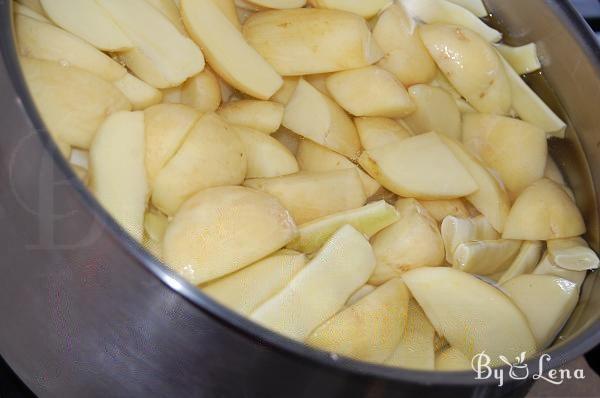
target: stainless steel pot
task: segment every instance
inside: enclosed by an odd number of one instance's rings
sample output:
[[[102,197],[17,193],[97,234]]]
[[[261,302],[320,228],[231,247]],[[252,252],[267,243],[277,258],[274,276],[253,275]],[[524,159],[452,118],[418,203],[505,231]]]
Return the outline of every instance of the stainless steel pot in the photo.
[[[411,371],[365,364],[317,351],[280,337],[224,309],[156,261],[122,231],[78,181],[50,139],[26,89],[15,52],[10,1],[0,0],[0,46],[3,62],[0,66],[0,249],[0,354],[39,397],[197,396],[212,397],[380,397],[408,395],[431,396],[523,396],[531,381],[513,381],[498,389],[496,380],[475,380],[472,372],[443,373]],[[594,249],[599,247],[598,201],[594,191],[600,184],[600,50],[591,33],[566,0],[489,0],[495,23],[506,32],[509,44],[537,41],[543,56],[545,77],[535,76],[529,80],[569,123],[568,139],[552,142],[551,149],[574,189],[588,226],[588,237]],[[546,367],[557,367],[579,356],[600,342],[600,288],[593,273],[584,285],[581,302],[555,347],[549,351],[552,358]],[[537,358],[528,363],[535,368]]]

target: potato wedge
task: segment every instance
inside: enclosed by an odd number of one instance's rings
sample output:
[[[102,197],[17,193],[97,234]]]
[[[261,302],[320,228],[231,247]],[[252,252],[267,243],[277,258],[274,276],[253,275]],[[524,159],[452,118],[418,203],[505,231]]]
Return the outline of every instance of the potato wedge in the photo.
[[[433,370],[435,365],[434,338],[435,331],[427,317],[421,308],[415,300],[411,299],[408,303],[408,310],[406,324],[403,335],[399,343],[392,353],[385,361],[386,365],[401,367],[407,369]]]
[[[503,115],[508,114],[511,107],[511,86],[504,67],[497,53],[491,45],[471,30],[455,25],[423,25],[419,27],[420,36],[431,55],[445,76],[462,96],[479,112]]]
[[[317,250],[340,228],[345,225],[351,225],[369,239],[378,232],[399,220],[399,215],[396,209],[384,201],[379,201],[368,204],[363,207],[334,214],[300,225],[298,238],[288,244],[288,248],[301,251],[307,253],[312,253]]]
[[[353,293],[350,297],[345,304],[346,308],[351,306],[359,301],[371,293],[376,289],[376,287],[371,285],[365,284],[367,285],[364,285]]]
[[[354,116],[365,116],[398,118],[406,116],[415,111],[416,107],[402,84],[389,72],[377,66],[369,66],[367,67],[334,73],[326,79],[326,85],[329,92],[339,105]]]
[[[536,267],[533,272],[534,275],[551,275],[568,280],[580,286],[581,286],[584,281],[586,277],[587,273],[586,271],[576,271],[568,270],[564,268],[560,267],[553,263],[549,255],[546,253],[542,258],[540,262]]]
[[[410,98],[416,107],[414,112],[403,119],[411,128],[417,134],[427,133],[433,131],[457,140],[461,139],[461,113],[454,98],[443,89],[422,84],[418,84],[410,87],[408,91]]]
[[[219,107],[221,103],[221,88],[218,79],[209,67],[205,67],[203,71],[187,80],[181,87],[181,103],[192,107],[203,113],[216,111]]]
[[[371,240],[372,245],[377,261],[375,270],[369,281],[370,284],[379,285],[392,278],[401,276],[406,272],[417,267],[442,265],[444,257],[444,246],[437,223],[433,220],[422,206],[415,199],[399,199],[395,205],[400,217],[397,222],[377,233]]]
[[[163,244],[165,262],[193,284],[201,284],[235,272],[259,260],[283,247],[297,235],[297,228],[289,213],[275,197],[262,192],[242,187],[227,186],[210,188],[201,191],[186,201],[170,223],[166,231]]]
[[[546,178],[539,180],[524,190],[515,201],[507,219],[502,238],[507,239],[536,240],[545,240],[576,237],[585,233],[586,229],[581,213],[575,204],[561,186]]]
[[[549,346],[571,314],[577,303],[579,295],[579,285],[565,279],[547,275],[521,275],[505,283],[501,287],[526,317],[537,343],[537,347],[543,349]]]
[[[245,38],[282,76],[293,76],[332,72],[367,66],[379,60],[384,55],[371,37],[371,33],[365,20],[357,15],[337,10],[300,8],[296,9],[267,11],[254,14],[244,23],[243,32]]]
[[[160,12],[177,28],[177,30],[185,36],[187,36],[187,33],[181,19],[179,9],[173,0],[145,0]]]
[[[363,152],[359,159],[359,164],[376,180],[387,189],[401,196],[423,199],[451,199],[469,195],[477,191],[478,187],[469,173],[442,140],[438,134],[432,132],[404,139],[398,143],[376,148]]]
[[[454,267],[464,272],[482,275],[492,275],[507,269],[518,254],[522,242],[515,240],[485,240],[469,242],[465,242],[458,245],[453,255],[454,259]]]
[[[547,243],[548,253],[552,262],[562,268],[573,271],[584,271],[597,269],[600,264],[597,254],[590,248],[584,239],[577,237],[578,238],[559,239],[549,240]]]
[[[347,11],[359,15],[367,19],[369,19],[375,16],[393,2],[392,0],[373,0],[369,1],[359,0],[308,0],[308,2],[312,7]]]
[[[217,113],[225,120],[232,124],[243,126],[269,134],[276,132],[280,128],[283,118],[284,110],[284,106],[279,103],[271,101],[247,100],[241,100],[228,103],[219,109]]]
[[[299,77],[283,77],[283,84],[279,90],[271,97],[271,101],[277,102],[286,106],[293,94],[299,81]]]
[[[99,128],[90,147],[90,168],[92,175],[92,190],[100,203],[133,238],[141,243],[144,231],[144,215],[148,198],[148,187],[144,162],[145,148],[144,125],[144,114],[140,112],[125,112],[116,112],[107,118]]]
[[[305,6],[307,0],[245,0],[248,2],[260,8],[273,9],[285,9],[300,8]]]
[[[328,89],[326,84],[327,78],[334,73],[321,73],[319,74],[313,74],[304,76],[303,79],[305,80],[323,94],[332,98],[331,94]]]
[[[432,268],[426,267],[410,271],[403,275],[403,279],[413,296],[420,305],[438,333],[444,336],[452,346],[458,349],[468,358],[484,351],[489,355],[491,367],[502,364],[499,355],[513,358],[524,352],[528,355],[536,353],[536,342],[525,317],[505,294],[472,275],[451,268],[441,267]]]
[[[123,52],[117,53],[116,57],[119,62],[127,66],[135,76],[152,86],[159,89],[164,89],[173,88],[173,84],[165,77],[163,73],[153,61],[153,59],[137,48],[134,48]]]
[[[279,90],[283,83],[282,79],[264,59],[245,40],[239,31],[213,2],[215,0],[181,0],[181,12],[184,23],[190,35],[196,43],[201,46],[210,65],[216,73],[232,86],[245,93],[260,99],[268,99]]]
[[[454,254],[456,250],[461,244],[475,241],[494,240],[498,239],[499,235],[485,217],[479,216],[472,218],[464,218],[452,216],[448,216],[442,221],[441,228],[441,235],[444,243],[446,259],[448,263],[454,265],[455,261]]]
[[[286,176],[270,178],[249,179],[244,182],[245,186],[265,191],[278,198],[291,213],[298,224],[302,224],[319,218],[347,210],[359,208],[365,204],[366,198],[358,173],[351,169],[324,172],[302,172]]]
[[[308,262],[306,255],[289,250],[281,250],[268,257],[234,273],[217,280],[201,288],[203,292],[220,303],[237,312],[248,316],[262,304],[286,287],[295,276]]]
[[[531,43],[521,46],[513,47],[503,44],[499,44],[495,47],[503,57],[513,68],[519,75],[530,73],[541,69],[541,64],[537,54],[537,48],[535,43]]]
[[[296,173],[300,170],[295,157],[286,147],[274,138],[261,132],[248,128],[240,126],[234,126],[234,129],[243,145],[247,160],[247,167],[246,178],[263,178],[283,176]]]
[[[339,105],[329,98],[321,93],[302,78],[298,83],[295,92],[286,106],[282,124],[291,131],[339,153],[351,159],[356,159],[361,149],[358,134],[352,121]]]
[[[115,86],[125,95],[132,105],[133,110],[143,110],[162,101],[162,92],[142,81],[131,74],[127,73],[121,78],[114,82]]]
[[[375,259],[369,243],[360,233],[350,226],[346,226],[337,231],[311,261],[295,277],[282,291],[263,304],[251,314],[250,318],[260,324],[295,340],[303,341],[320,325],[339,311],[352,293],[365,284],[375,265]]]
[[[451,199],[449,200],[420,200],[419,202],[436,221],[440,224],[447,216],[453,216],[459,218],[468,218],[470,215],[469,211],[462,199]]]
[[[198,191],[212,187],[226,185],[237,185],[242,183],[245,177],[247,168],[247,159],[244,147],[233,128],[216,115],[210,113],[202,116],[193,127],[175,154],[160,171],[155,178],[152,195],[152,203],[167,215],[174,215],[184,201]]]
[[[540,261],[543,249],[543,243],[540,241],[524,241],[517,256],[509,267],[498,280],[498,284],[502,284],[514,278],[523,274],[528,274],[532,272]]]
[[[131,104],[123,94],[110,83],[89,72],[76,67],[65,67],[55,62],[22,58],[21,66],[35,104],[51,134],[59,140],[78,148],[87,149],[90,145],[95,133],[106,117],[114,112],[131,110]]]
[[[449,347],[436,354],[435,363],[435,371],[461,371],[468,370],[472,369],[471,364],[471,360],[458,350],[453,347]]]
[[[238,13],[236,8],[236,4],[234,0],[212,0],[214,4],[218,7],[221,12],[235,28],[239,31],[241,31],[241,25],[240,20],[238,17]]]
[[[355,124],[359,135],[362,146],[365,150],[369,150],[388,145],[397,143],[406,138],[411,137],[412,133],[396,121],[388,118],[370,117],[359,117],[354,119]]]
[[[367,362],[382,363],[394,350],[401,340],[406,322],[409,303],[409,294],[403,281],[398,277],[381,286],[354,304],[338,313],[314,330],[306,340],[308,345],[324,350]]]

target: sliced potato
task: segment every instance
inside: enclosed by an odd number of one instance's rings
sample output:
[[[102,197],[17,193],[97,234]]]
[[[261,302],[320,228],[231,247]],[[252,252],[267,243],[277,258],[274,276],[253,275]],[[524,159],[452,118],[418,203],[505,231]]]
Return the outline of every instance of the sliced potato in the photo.
[[[337,231],[317,254],[282,291],[263,304],[251,314],[250,318],[262,325],[293,339],[303,341],[320,325],[339,311],[352,293],[365,284],[375,265],[375,259],[369,243],[360,233],[350,226],[346,226]]]
[[[351,159],[356,159],[360,151],[360,140],[355,127],[348,115],[332,100],[321,93],[302,78],[298,83],[295,92],[286,106],[282,124],[290,130],[317,143],[335,151]]]
[[[275,101],[284,105],[287,105],[293,94],[299,81],[299,77],[290,76],[292,77],[283,77],[283,84],[279,90],[271,97],[271,101]]]
[[[248,2],[260,8],[275,9],[285,9],[298,8],[302,7],[306,4],[306,0],[245,0]]]
[[[248,128],[239,126],[235,126],[235,130],[243,145],[247,160],[247,167],[246,178],[262,178],[283,176],[296,173],[300,170],[295,157],[286,147],[274,138],[261,132]]]
[[[114,82],[115,86],[125,95],[132,105],[133,110],[142,110],[159,103],[162,101],[162,92],[130,74],[128,73],[124,76]]]
[[[356,359],[376,363],[382,363],[394,350],[401,340],[406,322],[409,299],[409,294],[403,281],[398,278],[390,281],[379,287],[362,299],[334,316],[314,330],[306,340],[308,345]]]
[[[203,292],[222,304],[239,313],[249,315],[262,304],[283,289],[307,263],[306,255],[289,250],[282,250],[270,256],[234,273],[217,280],[201,288]]]
[[[496,47],[499,52],[504,58],[513,68],[519,75],[530,73],[541,69],[541,64],[537,54],[537,48],[535,43],[530,43],[522,46],[514,47],[502,44],[498,44]]]
[[[301,139],[298,135],[292,132],[284,127],[281,127],[278,131],[272,134],[272,137],[276,139],[286,147],[289,151],[295,155],[297,154],[299,146]]]
[[[222,13],[235,28],[239,31],[241,31],[241,25],[240,20],[238,17],[238,13],[236,8],[236,4],[234,0],[212,0],[213,2],[219,9]]]
[[[497,53],[488,42],[469,29],[454,25],[434,25],[423,25],[419,27],[420,36],[438,66],[457,91],[479,112],[503,115],[508,114],[511,107],[511,86],[504,67]]]
[[[364,285],[353,293],[349,298],[345,304],[345,308],[351,306],[359,301],[371,293],[376,289],[376,287],[371,285],[365,284],[367,285]]]
[[[184,26],[180,16],[179,9],[173,0],[145,0],[164,15],[178,30],[181,33],[185,36],[188,36]]]
[[[452,216],[448,216],[442,221],[441,228],[441,234],[444,244],[447,263],[454,265],[455,261],[454,254],[456,250],[461,244],[476,241],[499,239],[499,235],[485,217],[479,216],[472,218],[464,218]]]
[[[152,58],[137,48],[118,53],[117,58],[119,62],[125,64],[132,73],[139,78],[155,88],[162,89],[172,88],[174,84],[165,77],[163,72],[159,68],[156,63],[153,62]]]
[[[424,208],[414,199],[399,199],[395,205],[400,217],[398,221],[375,235],[371,240],[373,249],[377,260],[377,265],[369,283],[377,285],[395,277],[401,276],[406,272],[417,267],[442,265],[444,257],[444,246],[437,223],[429,216]]]
[[[276,197],[289,209],[297,223],[301,224],[339,212],[358,208],[365,204],[366,198],[358,173],[351,169],[324,172],[303,172],[281,177],[252,179],[246,180],[244,184],[249,187],[265,191]]]
[[[452,346],[459,349],[468,359],[485,350],[490,359],[490,366],[502,365],[499,355],[514,359],[523,352],[530,356],[536,352],[536,342],[525,317],[506,295],[499,290],[471,275],[451,268],[441,267],[432,268],[426,267],[410,271],[403,275],[403,279],[413,296],[420,305],[438,333],[444,336]]]
[[[316,8],[322,8],[346,11],[356,14],[368,19],[373,17],[392,3],[392,0],[373,0],[369,1],[359,0],[308,0],[309,4]]]
[[[545,254],[540,262],[534,270],[532,274],[539,275],[551,275],[568,280],[580,286],[584,282],[587,272],[585,271],[576,271],[568,270],[564,268],[560,267],[553,263],[549,255]]]
[[[453,216],[459,218],[468,218],[470,215],[469,211],[462,199],[450,199],[448,200],[420,200],[419,202],[436,221],[440,224],[447,216]]]
[[[276,198],[262,192],[242,187],[227,186],[211,188],[201,191],[186,201],[169,225],[165,234],[163,245],[164,256],[166,263],[194,284],[204,283],[234,272],[247,266],[283,247],[297,235],[297,228],[289,213]]]
[[[437,354],[435,360],[435,371],[460,371],[472,369],[471,364],[471,360],[467,358],[464,354],[457,349],[453,347],[448,347],[442,351]]]
[[[229,123],[243,126],[269,134],[276,132],[280,127],[283,119],[284,109],[284,105],[271,101],[247,100],[241,100],[225,104],[217,113]]]
[[[543,249],[543,243],[540,241],[524,241],[517,256],[509,267],[498,280],[498,284],[502,284],[522,274],[528,274],[532,272],[540,261]]]
[[[313,74],[302,77],[309,83],[323,94],[331,97],[331,93],[329,91],[327,87],[327,78],[334,73],[321,73],[319,74]]]
[[[389,117],[396,118],[407,116],[416,110],[415,105],[402,84],[389,72],[377,66],[369,66],[367,67],[339,72],[330,75],[326,81],[328,91],[332,96],[346,111],[355,116]]]
[[[366,66],[379,60],[383,54],[371,37],[371,33],[365,20],[357,15],[337,10],[300,8],[296,9],[267,11],[254,14],[244,23],[243,34],[250,44],[283,76],[294,76],[338,71]]]
[[[362,146],[365,150],[369,150],[380,147],[400,142],[402,140],[411,136],[411,132],[409,131],[396,121],[388,118],[370,117],[359,117],[354,119],[355,124],[359,135]]]
[[[398,143],[372,149],[364,152],[359,159],[360,165],[376,180],[387,189],[401,196],[423,199],[450,199],[469,195],[477,191],[478,187],[472,177],[440,138],[438,134],[432,132],[404,139]]]
[[[217,110],[221,103],[221,88],[218,79],[210,68],[206,67],[203,71],[187,80],[181,87],[181,103],[192,107],[201,112],[213,112]]]
[[[524,190],[515,201],[506,222],[502,237],[506,239],[537,240],[544,240],[576,237],[585,233],[586,229],[581,213],[575,204],[561,186],[546,178],[539,180]]]
[[[307,253],[311,253],[317,250],[340,228],[344,225],[351,225],[369,239],[378,232],[392,224],[399,219],[399,215],[396,209],[384,201],[378,201],[357,209],[350,210],[330,215],[299,226],[299,235],[297,239],[289,243],[287,248],[298,250]]]
[[[454,260],[454,267],[464,272],[482,275],[491,275],[506,270],[510,265],[517,255],[521,246],[522,242],[515,240],[484,240],[480,241],[466,242],[459,244],[453,254]]]
[[[241,34],[212,0],[181,0],[181,7],[182,19],[192,39],[201,46],[210,65],[227,83],[239,90],[260,99],[267,99],[280,89],[283,82],[281,78],[265,60],[246,42]]]
[[[192,128],[176,153],[158,173],[154,182],[152,197],[153,204],[167,215],[174,215],[184,201],[198,191],[211,187],[226,185],[237,185],[242,183],[245,177],[247,168],[247,159],[244,147],[233,128],[216,115],[208,113],[202,116]]]
[[[573,271],[585,271],[599,268],[600,261],[596,253],[590,248],[584,239],[578,237],[576,238],[560,239],[548,240],[547,246],[551,261],[558,266]]]
[[[148,188],[144,160],[145,153],[144,122],[144,114],[140,112],[125,112],[116,113],[108,117],[99,128],[90,147],[90,167],[92,175],[92,189],[99,202],[134,239],[141,243],[144,231],[144,216],[148,195]]]
[[[501,287],[524,314],[528,321],[539,348],[543,349],[550,345],[571,314],[577,303],[579,294],[578,285],[565,279],[547,275],[521,275],[505,283]]]
[[[89,72],[79,68],[62,66],[56,62],[21,58],[21,66],[35,104],[51,134],[59,140],[79,148],[85,149],[89,148],[94,135],[106,116],[119,111],[131,109],[131,104],[123,94],[110,83]]]
[[[410,87],[408,92],[412,101],[416,106],[416,111],[404,118],[404,120],[411,128],[417,134],[427,133],[433,131],[447,136],[457,140],[461,139],[461,114],[456,104],[456,100],[448,93],[443,89],[422,84],[418,84]]]

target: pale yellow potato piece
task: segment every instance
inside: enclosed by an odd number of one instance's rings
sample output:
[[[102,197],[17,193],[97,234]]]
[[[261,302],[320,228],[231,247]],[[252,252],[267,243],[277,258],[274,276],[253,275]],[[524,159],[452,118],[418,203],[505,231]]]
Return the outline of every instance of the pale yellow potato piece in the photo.
[[[498,284],[502,284],[518,276],[531,273],[537,266],[541,258],[543,249],[543,242],[539,241],[524,241],[517,256],[509,267],[498,280]]]
[[[328,77],[332,75],[332,73],[322,73],[318,74],[313,74],[304,76],[303,78],[314,87],[322,93],[327,96],[331,97],[331,94],[328,89],[326,82]]]
[[[108,56],[78,37],[51,24],[37,21],[31,18],[20,15],[15,16],[16,35],[20,56],[58,62],[66,66],[75,66],[95,74],[108,81],[115,81],[124,77],[127,73],[125,68]]]
[[[184,36],[187,36],[187,33],[181,19],[179,9],[173,0],[145,0],[163,14]]]
[[[284,106],[279,103],[271,101],[247,100],[241,100],[228,103],[219,109],[217,113],[229,123],[243,126],[269,134],[276,132],[280,128],[283,118],[284,110]]]
[[[276,198],[263,192],[236,186],[210,188],[200,191],[185,202],[170,223],[164,236],[163,249],[165,262],[193,284],[201,284],[237,271],[259,260],[283,247],[297,235],[297,228],[289,213]]]
[[[301,137],[282,126],[278,131],[272,134],[272,137],[276,139],[284,145],[289,151],[295,155],[297,154],[299,146],[301,139]]]
[[[295,340],[303,341],[320,325],[338,312],[353,292],[365,284],[375,265],[375,259],[369,243],[362,234],[350,226],[345,226],[337,232],[283,290],[262,305],[250,315],[250,319],[264,326]]]
[[[525,45],[514,47],[503,44],[498,44],[496,47],[498,51],[519,75],[530,73],[541,69],[541,64],[537,54],[537,48],[535,43],[530,43]]]
[[[157,64],[153,62],[153,59],[137,48],[118,53],[117,58],[121,64],[125,64],[132,73],[139,78],[152,86],[159,89],[163,89],[172,88],[174,85],[164,75],[162,71],[158,68]]]
[[[497,180],[483,165],[480,161],[473,156],[459,143],[443,136],[441,136],[444,141],[453,154],[462,164],[476,182],[479,189],[466,197],[467,201],[473,205],[477,210],[487,218],[490,223],[498,232],[502,232],[511,207],[509,198],[507,193]]]
[[[560,239],[548,240],[547,247],[551,261],[558,266],[573,271],[584,271],[598,269],[600,261],[596,253],[590,248],[585,240],[579,237],[577,238]]]
[[[145,150],[144,123],[144,114],[140,112],[129,112],[125,111],[115,113],[107,118],[99,128],[90,147],[89,159],[92,178],[91,188],[98,200],[113,217],[134,239],[141,243],[144,231],[144,215],[148,198],[148,187],[144,160]]]
[[[247,167],[246,178],[262,178],[283,176],[296,173],[300,170],[295,157],[286,147],[274,138],[261,132],[248,128],[240,126],[235,126],[235,130],[241,142],[242,142],[247,159]]]
[[[299,81],[299,77],[289,76],[283,78],[283,84],[279,90],[271,97],[271,101],[277,102],[286,106],[293,94]]]
[[[345,225],[351,225],[369,239],[378,232],[396,222],[399,218],[398,211],[392,206],[383,201],[374,202],[360,208],[341,212],[317,219],[299,226],[299,236],[287,246],[288,248],[301,251],[307,253],[312,253],[317,250],[340,228]]]
[[[376,180],[387,189],[401,196],[423,199],[450,199],[457,198],[477,192],[478,186],[464,167],[437,134],[432,132],[404,139],[398,143],[372,149],[364,152],[359,159],[360,165]]]
[[[420,83],[426,83],[432,80],[437,72],[437,68],[415,29],[416,24],[399,5],[391,5],[379,16],[373,31],[373,37],[384,53],[383,58],[378,62],[379,66],[395,75],[397,79],[407,87]]]
[[[484,240],[460,243],[454,252],[454,267],[464,272],[482,275],[491,275],[506,270],[517,256],[521,246],[522,242],[517,240]]]
[[[440,224],[447,216],[453,216],[459,218],[468,218],[470,215],[469,211],[462,199],[451,199],[447,200],[420,200],[419,202],[436,221]]]
[[[375,235],[371,240],[372,245],[377,261],[377,265],[369,283],[378,285],[392,278],[402,276],[405,272],[418,267],[442,265],[444,258],[444,244],[437,224],[420,204],[415,199],[399,199],[395,205],[400,217],[398,221]]]
[[[13,1],[13,11],[15,15],[19,15],[31,18],[37,21],[52,24],[52,22],[46,17],[44,12],[40,5],[38,10],[34,10],[26,5],[22,4],[17,1]]]
[[[217,186],[241,184],[245,178],[247,167],[247,159],[244,148],[234,129],[215,114],[210,113],[202,116],[193,127],[175,154],[158,173],[154,181],[152,196],[152,203],[167,215],[173,215],[184,201],[197,192],[204,189]]]
[[[376,193],[382,186],[363,171],[359,167],[343,156],[309,140],[306,139],[299,142],[297,154],[298,163],[302,171],[325,171],[349,169],[356,169],[362,182],[366,197],[370,197]]]
[[[373,116],[397,118],[406,116],[415,111],[416,107],[402,84],[389,72],[377,66],[369,66],[362,68],[339,72],[330,75],[326,80],[327,89],[339,105],[354,116]]]
[[[420,36],[428,50],[445,76],[459,93],[479,112],[504,115],[508,113],[511,107],[511,86],[504,67],[497,53],[493,47],[474,32],[466,28],[454,25],[434,25],[423,25],[419,27]]]
[[[442,88],[451,95],[457,101],[463,98],[462,97],[461,94],[455,89],[445,76],[442,71],[438,70],[436,65],[437,72],[433,80],[428,84],[434,87]]]
[[[65,67],[55,62],[22,58],[21,63],[23,72],[33,99],[41,116],[52,135],[60,141],[79,148],[88,149],[97,130],[106,117],[114,112],[131,109],[131,104],[123,94],[112,84],[91,73],[76,67]]]
[[[286,287],[295,276],[306,264],[308,260],[305,254],[300,253],[289,250],[281,250],[270,256],[234,273],[217,280],[201,288],[203,292],[220,303],[237,312],[248,316],[262,304]]]
[[[306,0],[245,0],[249,3],[261,8],[272,9],[288,9],[304,7],[306,4]]]
[[[181,12],[185,26],[193,40],[201,46],[209,64],[217,74],[233,87],[245,93],[260,99],[268,99],[279,90],[283,83],[282,79],[264,59],[246,41],[242,35],[212,0],[181,0]]]
[[[346,11],[359,15],[367,19],[369,19],[375,16],[381,11],[394,2],[391,0],[372,0],[368,1],[360,0],[308,0],[308,3],[315,8],[319,8],[332,9]]]
[[[546,178],[539,180],[524,190],[517,198],[510,212],[502,235],[503,239],[543,240],[576,237],[585,233],[586,229],[581,213],[575,204],[561,186]]]
[[[352,121],[339,105],[302,79],[298,82],[295,92],[286,106],[282,122],[283,126],[296,133],[345,156],[351,159],[356,159],[361,149],[360,139]]]
[[[149,182],[151,186],[159,173],[167,163],[175,154],[181,146],[189,132],[200,116],[198,112],[188,106],[177,104],[160,104],[152,107],[145,110],[146,142],[146,168]]]
[[[143,110],[162,101],[162,92],[159,90],[149,85],[143,81],[128,73],[114,82],[115,86],[125,95],[132,105],[133,110]]]
[[[513,359],[523,352],[532,356],[536,351],[536,342],[525,317],[506,295],[496,288],[469,274],[451,268],[441,267],[425,267],[410,271],[403,275],[403,279],[413,296],[420,305],[438,333],[444,336],[451,345],[459,350],[469,359],[485,350],[490,359],[490,366],[501,365],[500,355]]]
[[[536,267],[533,272],[534,275],[551,275],[568,280],[580,286],[584,281],[586,277],[587,273],[586,271],[576,271],[568,270],[564,268],[560,267],[553,263],[548,253],[546,253],[542,258],[540,262]]]
[[[111,17],[109,13],[104,10],[96,0],[40,0],[46,14],[55,24],[81,38],[101,50],[108,51],[121,51],[134,47],[134,43]]]
[[[306,344],[327,351],[332,352],[356,359],[376,363],[382,363],[394,350],[401,340],[407,320],[407,311],[409,304],[409,294],[403,281],[398,278],[390,281],[379,287],[359,301],[335,315],[317,328],[306,340]]]
[[[151,239],[156,242],[161,243],[169,223],[168,218],[163,214],[155,210],[150,210],[145,213],[144,220],[144,230],[147,236]]]
[[[555,338],[571,314],[577,303],[579,294],[579,285],[565,279],[547,275],[521,275],[503,284],[501,288],[524,314],[535,337],[539,349],[547,348]]]
[[[468,358],[462,353],[457,349],[453,347],[448,347],[442,351],[437,354],[435,360],[435,371],[458,371],[471,370],[471,359]]]
[[[566,186],[566,182],[562,173],[560,169],[552,157],[548,153],[546,166],[544,170],[544,177],[549,179],[561,185]]]
[[[345,307],[349,307],[356,303],[371,293],[376,289],[376,287],[371,285],[365,284],[367,285],[364,285],[353,293],[349,298],[345,304]]]
[[[391,355],[385,360],[384,364],[409,369],[433,370],[435,363],[434,338],[435,332],[434,328],[421,308],[415,300],[411,299],[408,304],[408,310],[406,324],[403,335],[399,343]]]
[[[187,80],[181,87],[181,103],[192,107],[201,112],[213,112],[217,110],[221,103],[221,88],[218,79],[210,68],[206,67],[203,71]]]
[[[388,118],[372,117],[359,117],[354,119],[354,121],[362,146],[365,150],[369,150],[380,147],[400,142],[402,140],[411,136],[411,132],[396,121]]]
[[[234,0],[212,0],[214,4],[218,7],[223,14],[228,20],[237,30],[241,31],[241,25]]]
[[[181,97],[181,86],[177,86],[179,87],[174,87],[161,90],[163,94],[162,99],[162,103],[165,104],[182,104]]]
[[[455,262],[454,254],[456,250],[461,244],[476,241],[495,240],[499,238],[499,234],[492,226],[484,216],[479,216],[471,218],[465,217],[448,216],[442,221],[441,228],[441,234],[445,249],[446,261],[454,266]]]
[[[457,140],[461,139],[461,113],[456,104],[456,100],[451,95],[441,88],[434,87],[422,84],[418,84],[410,87],[408,91],[410,98],[417,108],[414,112],[403,119],[411,128],[415,133],[420,134],[432,131],[442,134]]]
[[[510,193],[517,194],[537,180],[543,177],[547,161],[548,151],[546,137],[544,131],[533,125],[517,119],[487,114],[474,114],[463,115],[463,141],[466,147],[492,169],[498,172],[500,178]]]
[[[246,186],[264,191],[278,198],[291,213],[298,224],[302,224],[319,218],[343,211],[359,208],[365,204],[366,197],[357,171],[350,169],[325,172],[302,172],[286,176],[270,178],[249,179],[244,182]]]
[[[244,38],[283,76],[295,76],[319,73],[333,72],[366,66],[376,62],[384,55],[372,39],[371,33],[365,20],[357,15],[343,11],[311,8],[267,11],[256,13],[246,20],[243,27]]]

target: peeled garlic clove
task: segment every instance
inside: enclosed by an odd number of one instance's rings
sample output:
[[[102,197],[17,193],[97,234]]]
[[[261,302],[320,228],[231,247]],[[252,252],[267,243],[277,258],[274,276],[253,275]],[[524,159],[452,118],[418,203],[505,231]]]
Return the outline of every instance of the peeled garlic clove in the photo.
[[[586,271],[598,268],[600,261],[596,253],[590,248],[585,240],[581,238],[572,238],[568,239],[556,239],[547,241],[548,252],[553,263],[562,268],[573,271]]]
[[[483,275],[490,275],[506,269],[517,254],[521,245],[521,241],[499,239],[501,240],[486,240],[461,243],[456,249],[454,253],[454,267],[465,272]]]
[[[479,216],[472,218],[461,218],[452,216],[448,216],[442,221],[441,228],[441,235],[443,240],[446,253],[446,259],[450,264],[454,264],[454,253],[458,246],[463,243],[480,240],[490,240],[499,239],[499,234],[493,228],[484,216]]]
[[[532,272],[540,261],[543,249],[543,243],[540,241],[524,241],[517,256],[509,267],[502,275],[497,282],[500,284],[504,283],[522,274],[527,274]]]

